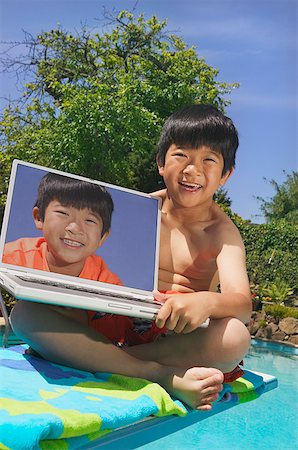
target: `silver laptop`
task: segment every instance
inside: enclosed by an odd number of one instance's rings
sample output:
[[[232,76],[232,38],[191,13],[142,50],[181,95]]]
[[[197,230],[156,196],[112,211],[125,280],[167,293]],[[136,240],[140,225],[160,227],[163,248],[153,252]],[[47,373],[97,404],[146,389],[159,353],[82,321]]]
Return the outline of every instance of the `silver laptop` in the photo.
[[[158,260],[159,253],[160,201],[147,194],[51,169],[16,160],[13,163],[2,227],[0,242],[0,285],[17,299],[21,299],[71,307],[75,307],[148,319],[154,319],[160,307],[159,303],[154,300],[152,291],[157,288]],[[38,187],[42,177],[49,173],[53,173],[104,186],[111,195],[114,205],[109,236],[104,243],[96,252],[104,261],[110,270],[119,277],[123,286],[54,273],[2,262],[5,245],[21,238],[35,238],[42,237],[42,232],[37,230],[31,213],[37,197]]]

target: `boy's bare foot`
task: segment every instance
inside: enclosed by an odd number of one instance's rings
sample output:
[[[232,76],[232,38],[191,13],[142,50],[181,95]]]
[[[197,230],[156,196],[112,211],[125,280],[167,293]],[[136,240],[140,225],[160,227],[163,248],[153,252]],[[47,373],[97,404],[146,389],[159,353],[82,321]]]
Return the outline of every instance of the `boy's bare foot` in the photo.
[[[176,397],[194,409],[206,411],[212,409],[212,402],[216,401],[218,397],[218,393],[223,389],[223,383],[224,377],[222,372],[217,369],[200,367],[196,367],[185,370],[174,369],[171,377],[171,381],[166,381],[163,385],[168,391],[172,395]]]

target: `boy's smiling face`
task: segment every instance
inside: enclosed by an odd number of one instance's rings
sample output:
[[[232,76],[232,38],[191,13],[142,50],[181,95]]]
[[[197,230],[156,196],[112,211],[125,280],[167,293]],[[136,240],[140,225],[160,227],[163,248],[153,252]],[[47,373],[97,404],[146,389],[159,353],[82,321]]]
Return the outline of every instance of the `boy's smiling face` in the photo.
[[[69,206],[63,206],[57,199],[50,202],[45,211],[44,221],[39,218],[39,211],[36,206],[33,210],[33,215],[35,223],[37,229],[41,230],[48,246],[47,260],[50,271],[69,275],[78,276],[81,272],[84,266],[85,261],[88,256],[93,255],[106,239],[108,235],[108,233],[101,237],[103,227],[102,220],[99,216],[87,208],[79,209]]]
[[[223,186],[233,171],[231,170],[222,176],[224,161],[222,155],[205,146],[195,149],[183,148],[172,144],[167,152],[164,165],[159,165],[159,173],[163,178],[168,191],[169,197],[179,205],[188,207],[200,205],[206,202],[211,201],[215,192],[219,186]]]

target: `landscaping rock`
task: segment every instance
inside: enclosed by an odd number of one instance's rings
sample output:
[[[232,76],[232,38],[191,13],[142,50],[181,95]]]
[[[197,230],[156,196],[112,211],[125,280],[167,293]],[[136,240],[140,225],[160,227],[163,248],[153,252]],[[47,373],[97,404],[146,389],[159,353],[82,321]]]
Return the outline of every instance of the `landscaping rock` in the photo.
[[[259,323],[256,321],[252,320],[247,327],[250,334],[250,335],[255,336],[260,327]]]
[[[288,342],[289,342],[293,344],[298,346],[298,335],[296,334],[297,335],[293,335],[289,336]]]
[[[298,319],[292,318],[293,317],[288,317],[281,320],[280,319],[279,326],[280,330],[284,332],[287,335],[293,335],[298,334]]]
[[[279,327],[276,323],[272,322],[271,322],[267,325],[271,328],[272,332],[272,336],[276,333],[278,332],[279,328]]]
[[[271,339],[272,337],[272,331],[271,327],[267,325],[268,326],[262,327],[260,327],[255,336],[256,338]]]
[[[285,333],[281,331],[278,331],[272,334],[272,340],[275,341],[284,341],[286,337],[286,334]]]
[[[293,345],[298,346],[298,319],[293,318],[289,317],[282,319],[275,318],[271,316],[265,314],[264,311],[258,312],[254,311],[252,314],[251,319],[247,327],[250,335],[256,338],[287,343]]]

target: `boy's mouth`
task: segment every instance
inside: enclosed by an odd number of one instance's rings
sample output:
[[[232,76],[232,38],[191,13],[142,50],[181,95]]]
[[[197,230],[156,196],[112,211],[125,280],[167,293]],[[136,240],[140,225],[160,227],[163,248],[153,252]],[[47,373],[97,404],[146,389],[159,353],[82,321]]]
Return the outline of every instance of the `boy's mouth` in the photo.
[[[63,240],[64,244],[70,247],[76,248],[84,246],[83,245],[83,244],[77,241],[69,240],[71,239],[64,238]]]
[[[202,185],[198,184],[199,183],[195,183],[185,182],[181,181],[180,183],[179,181],[179,185],[183,187],[183,189],[184,189],[191,192],[195,192],[202,188]]]

